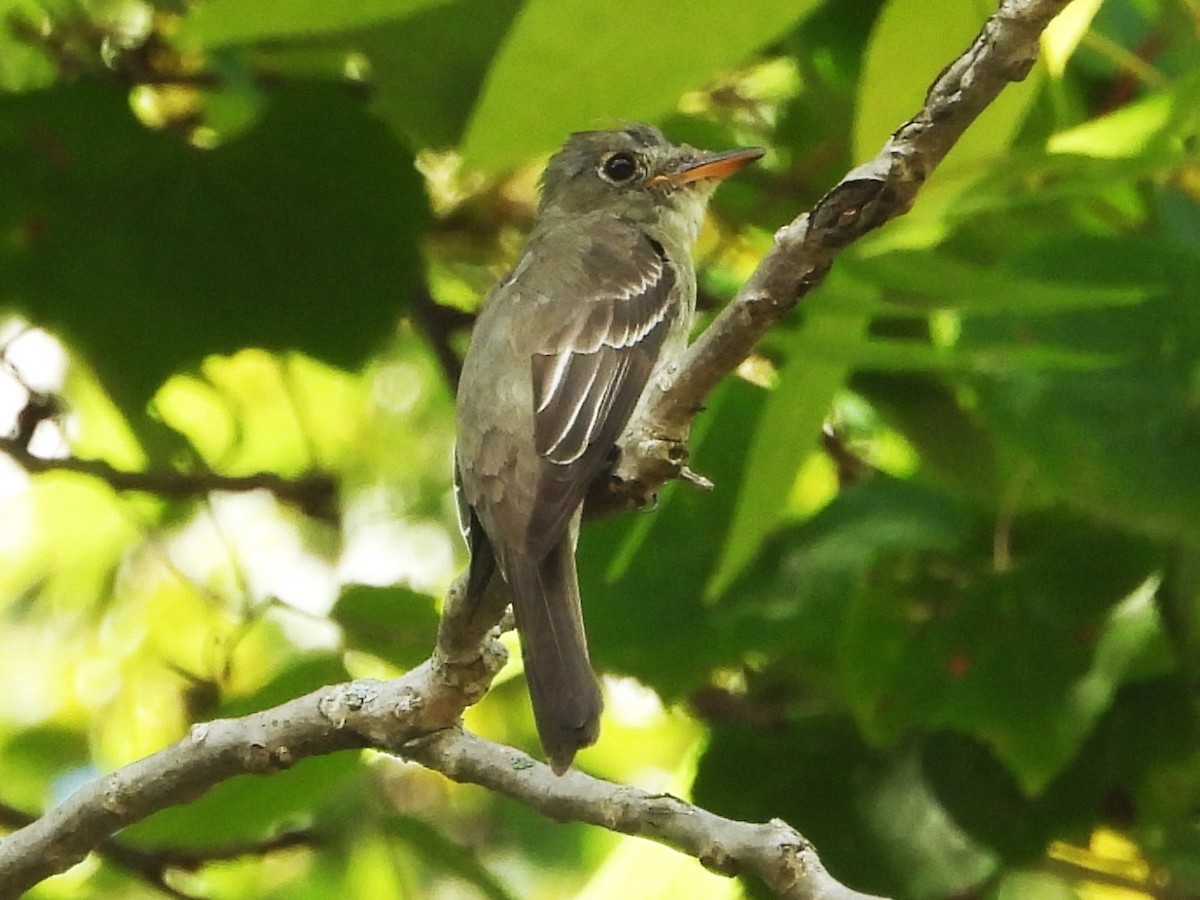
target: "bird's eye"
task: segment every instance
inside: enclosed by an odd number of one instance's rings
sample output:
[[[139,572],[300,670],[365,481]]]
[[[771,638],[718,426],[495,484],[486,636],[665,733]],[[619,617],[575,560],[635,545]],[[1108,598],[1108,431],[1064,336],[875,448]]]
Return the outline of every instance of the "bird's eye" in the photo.
[[[627,181],[634,177],[637,173],[637,165],[632,155],[625,152],[618,152],[606,157],[601,166],[601,174],[607,180],[615,184]]]

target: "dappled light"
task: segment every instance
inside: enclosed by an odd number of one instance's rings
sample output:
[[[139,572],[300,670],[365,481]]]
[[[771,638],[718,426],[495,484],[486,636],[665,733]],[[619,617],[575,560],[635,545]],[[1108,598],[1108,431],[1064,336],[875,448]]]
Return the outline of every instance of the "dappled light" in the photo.
[[[1200,9],[1193,0],[851,0],[710,0],[589,7],[550,0],[371,0],[365,3],[17,0],[0,20],[0,896],[126,898],[803,898],[1177,900],[1200,895],[1200,515]],[[597,738],[560,777],[545,766],[522,649],[499,577],[469,599],[454,473],[455,394],[474,319],[493,286],[519,278],[547,158],[570,134],[645,120],[678,145],[766,150],[716,191],[694,247],[697,317],[691,350],[650,382],[628,427],[598,449],[576,554],[589,657],[605,704]],[[601,297],[630,253],[600,272],[595,249],[537,285],[592,281]],[[683,273],[657,239],[637,246],[659,273]],[[656,176],[678,191],[682,167]]]

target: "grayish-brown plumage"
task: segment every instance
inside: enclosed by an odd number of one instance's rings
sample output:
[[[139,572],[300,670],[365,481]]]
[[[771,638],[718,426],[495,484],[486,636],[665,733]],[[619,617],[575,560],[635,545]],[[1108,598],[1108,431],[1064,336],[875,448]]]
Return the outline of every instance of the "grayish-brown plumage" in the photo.
[[[763,154],[757,148],[716,154],[670,144],[657,129],[642,124],[621,129],[573,134],[546,167],[536,224],[513,270],[490,291],[477,320],[458,388],[456,476],[463,525],[471,551],[470,593],[482,592],[497,569],[511,590],[531,698],[541,742],[555,772],[567,770],[577,750],[597,740],[602,700],[589,660],[574,561],[580,509],[589,484],[604,470],[646,386],[668,369],[685,345],[695,306],[695,274],[690,254],[708,199],[720,179]]]

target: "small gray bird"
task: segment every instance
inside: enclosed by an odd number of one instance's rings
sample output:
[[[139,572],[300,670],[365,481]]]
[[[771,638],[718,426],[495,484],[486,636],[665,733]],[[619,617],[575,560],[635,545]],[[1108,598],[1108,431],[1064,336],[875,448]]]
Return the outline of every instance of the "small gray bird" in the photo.
[[[669,143],[656,128],[636,123],[620,130],[577,133],[552,157],[544,174],[535,226],[513,270],[490,291],[477,320],[457,391],[456,477],[461,519],[471,552],[468,597],[479,596],[497,569],[511,591],[531,699],[541,743],[555,773],[564,773],[578,750],[597,740],[602,699],[588,656],[574,556],[582,503],[590,483],[604,470],[646,386],[672,365],[685,346],[694,313],[696,285],[691,252],[709,197],[721,179],[764,155],[758,147],[715,154]]]

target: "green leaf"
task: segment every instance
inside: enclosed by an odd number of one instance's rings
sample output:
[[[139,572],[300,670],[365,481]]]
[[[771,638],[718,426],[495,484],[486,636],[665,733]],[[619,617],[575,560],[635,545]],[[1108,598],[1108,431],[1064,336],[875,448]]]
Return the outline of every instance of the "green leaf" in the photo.
[[[714,630],[736,643],[742,656],[770,654],[799,665],[809,677],[831,682],[847,614],[866,589],[878,565],[885,560],[911,560],[914,565],[931,553],[948,554],[957,552],[972,529],[972,518],[957,502],[918,483],[879,475],[846,488],[810,520],[784,529],[768,542],[756,561],[729,590],[714,612]],[[841,689],[830,682],[831,692]]]
[[[436,638],[439,617],[429,596],[399,586],[382,587],[354,584],[344,588],[330,616],[341,626],[349,648],[365,650],[404,670],[414,667],[430,655]]]
[[[1035,370],[1064,370],[1077,372],[1113,368],[1127,358],[1116,353],[1095,352],[1070,348],[1047,342],[1040,344],[1027,340],[995,341],[989,344],[981,342],[965,346],[935,346],[920,340],[848,340],[839,336],[820,342],[801,332],[795,343],[796,352],[816,363],[840,361],[857,370],[998,373],[1020,373]]]
[[[373,110],[414,147],[443,147],[456,145],[460,141],[469,116],[493,58],[521,4],[521,0],[460,0],[418,11],[401,22],[385,24],[359,33],[354,40],[371,57]]]
[[[0,231],[15,238],[0,244],[0,303],[62,333],[92,363],[127,413],[136,413],[170,373],[195,365],[206,355],[255,346],[273,350],[296,349],[343,367],[356,367],[385,339],[421,273],[416,239],[428,214],[424,192],[410,155],[339,86],[298,84],[277,90],[258,127],[211,152],[186,146],[175,135],[146,130],[130,116],[125,94],[106,85],[82,84],[36,95],[0,98],[0,158],[6,159],[7,188],[0,197]]]
[[[878,18],[869,40],[859,89],[852,139],[854,160],[860,162],[874,157],[892,134],[921,107],[928,89],[943,68],[967,49],[996,5],[989,0],[889,0]],[[1005,154],[1038,91],[1040,69],[1020,83],[1010,84],[964,133],[924,185],[912,212],[869,239],[874,246],[926,246],[944,236],[946,218],[953,214],[966,189]]]
[[[878,152],[890,135],[922,105],[928,88],[949,60],[954,59],[966,49],[992,10],[992,4],[975,0],[888,0],[877,18],[867,45],[863,72],[858,85],[859,92],[853,135],[854,156],[858,160],[868,159]],[[913,53],[915,47],[921,47],[921,53]]]
[[[1054,135],[1047,146],[1048,152],[1105,158],[1139,157],[1154,148],[1154,142],[1161,137],[1171,118],[1173,98],[1170,92],[1160,92],[1128,104],[1113,112]]]
[[[744,464],[744,444],[764,408],[765,392],[739,379],[730,379],[711,396],[708,409],[697,419],[690,466],[715,482],[711,493],[682,482],[667,487],[659,508],[651,514],[618,517],[589,526],[581,537],[578,555],[580,583],[593,659],[600,670],[633,674],[669,697],[676,697],[705,679],[709,665],[737,658],[739,650],[732,636],[716,631],[704,601],[705,587],[716,564],[715,548],[720,546],[738,492]]]
[[[780,817],[813,841],[831,875],[856,890],[902,897],[951,897],[979,883],[996,868],[996,859],[961,830],[940,806],[921,772],[916,754],[882,755],[866,746],[850,721],[832,716],[811,716],[767,733],[729,727],[716,728],[699,764],[693,792],[695,802],[722,815],[750,822]]]
[[[558,146],[568,133],[588,128],[609,127],[631,120],[655,119],[671,109],[683,91],[703,86],[717,72],[734,66],[781,34],[818,5],[814,0],[748,0],[733,7],[723,0],[693,0],[684,6],[669,0],[632,0],[599,8],[585,0],[526,0],[489,72],[482,95],[472,112],[462,150],[467,163],[497,172]]]
[[[327,802],[348,784],[359,770],[357,753],[342,752],[303,759],[291,768],[261,776],[241,775],[220,783],[201,798],[187,805],[168,808],[121,832],[130,842],[150,846],[203,848],[264,839],[285,828],[301,826],[308,822],[323,803]]]
[[[1029,795],[1037,795],[1073,759],[1141,650],[1162,644],[1150,589],[1133,590],[1153,572],[1155,558],[1140,544],[1122,536],[1091,532],[1079,522],[1052,520],[1031,533],[1014,538],[1023,549],[1011,571],[972,576],[964,572],[935,575],[935,567],[902,579],[875,572],[876,589],[860,595],[846,619],[839,655],[848,695],[865,732],[878,742],[894,743],[914,728],[953,728],[987,742]]]
[[[1126,831],[1131,823],[1121,807],[1132,808],[1135,816],[1158,816],[1166,811],[1153,809],[1163,801],[1155,796],[1158,774],[1188,759],[1194,747],[1196,712],[1185,680],[1177,677],[1152,680],[1123,687],[1071,765],[1056,777],[1041,796],[1030,799],[987,746],[958,735],[938,733],[925,742],[922,765],[936,795],[958,823],[976,839],[997,850],[1012,865],[1023,865],[1041,857],[1048,842],[1055,839],[1086,843],[1098,819]],[[1158,821],[1179,821],[1184,803]]]
[[[347,680],[348,676],[340,654],[321,653],[302,657],[288,665],[276,674],[265,684],[252,694],[224,699],[220,706],[219,717],[232,718],[250,714],[278,705],[322,687],[337,684]]]
[[[309,823],[323,805],[338,795],[360,769],[357,753],[336,753],[302,760],[295,766],[263,776],[245,775],[222,782],[191,804],[166,809],[121,833],[134,841],[155,846],[202,847],[263,839],[283,828]],[[222,703],[220,717],[232,718],[269,708],[324,686],[344,681],[347,676],[339,656],[323,655],[303,659],[284,670],[253,695]]]
[[[386,820],[385,829],[392,836],[408,844],[416,851],[423,862],[453,875],[475,888],[481,896],[493,900],[511,900],[514,896],[494,874],[478,860],[476,848],[469,846],[460,846],[432,825],[413,816],[392,816]]]
[[[1058,347],[1069,353],[1118,355],[1124,364],[1092,372],[1045,369],[1034,371],[1011,370],[980,381],[977,413],[1011,454],[1032,464],[1039,483],[1077,507],[1159,536],[1200,535],[1196,511],[1200,506],[1200,468],[1196,465],[1200,420],[1196,415],[1196,373],[1200,358],[1200,253],[1167,241],[1124,237],[1046,240],[1017,263],[1027,273],[1054,273],[1054,277],[1094,282],[1103,290],[1114,286],[1158,282],[1166,286],[1160,294],[1134,308],[1081,309],[1038,318],[994,316],[965,319],[959,345],[971,353],[989,343],[1010,341]]]
[[[858,373],[851,382],[851,388],[866,398],[891,426],[898,430],[917,451],[919,462],[918,476],[923,480],[952,489],[957,494],[965,494],[986,503],[993,503],[1000,489],[1001,475],[993,436],[958,400],[952,386],[937,376],[921,374]]]
[[[900,251],[867,258],[859,255],[845,261],[855,276],[903,296],[881,304],[876,311],[895,315],[910,312],[921,314],[933,308],[952,308],[969,315],[996,313],[1018,313],[1025,316],[1058,313],[1078,308],[1137,305],[1161,290],[1161,286],[1122,284],[1101,285],[1031,277],[1019,271],[979,265],[939,251]],[[929,298],[929,302],[920,302],[920,298]]]
[[[183,43],[213,46],[315,36],[349,31],[369,25],[401,18],[430,7],[446,4],[451,0],[359,0],[353,3],[332,3],[314,0],[208,0],[204,3],[191,5],[180,29],[179,38]]]
[[[70,14],[68,4],[47,0],[0,0],[0,91],[25,91],[48,87],[59,76],[55,64],[48,53],[19,34],[24,31],[39,32],[47,21],[55,21]]]
[[[88,764],[89,757],[87,736],[81,732],[53,725],[41,725],[17,732],[0,749],[0,764],[5,774],[4,784],[0,791],[0,801],[36,815],[52,800],[51,793],[54,782],[69,773],[66,780],[70,780]]]
[[[818,448],[822,426],[835,396],[850,375],[851,367],[847,360],[827,357],[819,360],[804,352],[793,352],[782,370],[749,445],[745,476],[722,549],[720,562],[707,591],[710,596],[719,595],[760,550],[761,544],[785,516],[787,501],[801,463]],[[830,343],[849,343],[865,339],[866,317],[812,315],[807,318],[799,332],[804,342],[819,345]]]

